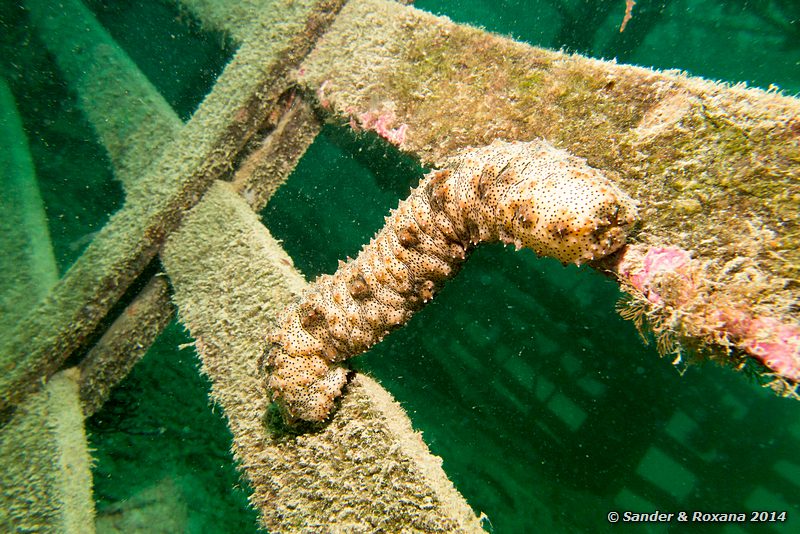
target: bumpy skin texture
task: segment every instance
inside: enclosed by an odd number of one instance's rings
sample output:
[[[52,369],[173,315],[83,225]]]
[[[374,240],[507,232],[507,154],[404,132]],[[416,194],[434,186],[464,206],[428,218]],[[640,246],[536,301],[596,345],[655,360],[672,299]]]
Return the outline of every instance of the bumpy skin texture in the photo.
[[[495,142],[489,146],[466,150],[451,159],[445,169],[430,173],[393,212],[377,235],[363,248],[357,258],[341,264],[336,273],[319,277],[298,303],[288,307],[280,317],[278,329],[269,337],[272,345],[267,358],[271,394],[288,420],[324,421],[346,382],[348,372],[341,362],[363,352],[404,323],[433,296],[445,280],[454,275],[473,247],[484,241],[499,241],[533,249],[538,255],[554,257],[566,264],[596,259],[615,251],[623,244],[638,214],[633,200],[585,162],[540,140],[527,143]]]

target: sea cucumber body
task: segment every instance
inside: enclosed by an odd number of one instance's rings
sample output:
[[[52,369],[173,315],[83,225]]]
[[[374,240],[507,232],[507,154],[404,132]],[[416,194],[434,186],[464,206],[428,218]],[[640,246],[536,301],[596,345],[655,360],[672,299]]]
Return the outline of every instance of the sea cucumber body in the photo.
[[[341,263],[336,273],[319,277],[298,303],[289,306],[281,315],[278,328],[270,337],[271,347],[267,358],[270,392],[289,420],[325,421],[346,382],[347,370],[341,362],[366,350],[405,322],[457,271],[474,246],[485,241],[499,241],[533,249],[537,254],[555,257],[566,264],[597,259],[621,247],[636,219],[635,203],[604,176],[585,162],[542,141],[507,143],[497,141],[489,146],[463,151],[450,160],[444,169],[430,173],[386,219],[386,224],[355,258]]]

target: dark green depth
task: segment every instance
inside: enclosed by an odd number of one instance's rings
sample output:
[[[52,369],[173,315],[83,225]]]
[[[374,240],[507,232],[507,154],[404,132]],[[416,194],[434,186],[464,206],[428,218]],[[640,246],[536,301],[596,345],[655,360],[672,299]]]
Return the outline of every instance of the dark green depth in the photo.
[[[136,496],[143,491],[155,492],[149,500],[162,503],[165,524],[180,524],[193,533],[253,532],[257,514],[247,504],[248,490],[232,463],[230,451],[231,436],[220,410],[208,398],[210,383],[200,372],[198,359],[191,345],[191,339],[177,322],[173,322],[161,335],[143,359],[117,388],[101,410],[87,421],[87,430],[96,463],[94,470],[94,491],[98,516],[102,522],[122,510],[153,505]],[[129,499],[135,506],[125,506]]]

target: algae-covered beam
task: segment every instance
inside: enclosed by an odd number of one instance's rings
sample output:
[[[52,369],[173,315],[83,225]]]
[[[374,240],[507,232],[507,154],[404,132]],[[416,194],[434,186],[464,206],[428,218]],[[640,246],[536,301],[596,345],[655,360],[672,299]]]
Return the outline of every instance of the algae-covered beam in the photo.
[[[73,534],[94,532],[94,503],[92,497],[91,459],[89,453],[83,424],[84,420],[78,393],[79,372],[75,367],[54,375],[45,389],[26,399],[0,434],[0,529],[4,532],[60,532]]]
[[[65,0],[56,6],[45,0],[26,0],[25,5],[40,37],[54,57],[63,75],[77,95],[81,107],[87,119],[93,126],[113,165],[115,176],[124,184],[128,201],[137,197],[136,184],[154,158],[177,134],[183,124],[166,101],[130,58],[117,44],[80,0]]]
[[[39,0],[28,0],[27,6],[43,40],[57,60],[63,72],[78,95],[83,110],[108,152],[117,176],[126,186],[126,202],[137,201],[136,179],[144,173],[154,156],[177,135],[182,123],[177,115],[144,75],[81,3],[76,0],[68,0],[66,17],[63,9],[56,10]],[[154,277],[142,292],[113,323],[82,361],[81,390],[85,413],[89,415],[99,408],[111,390],[144,354],[174,313],[164,278]],[[309,110],[298,101],[236,173],[236,180],[246,198],[261,206],[277,187],[275,177],[285,178],[317,130],[316,122]]]
[[[0,78],[0,146],[4,147],[0,153],[0,167],[3,178],[3,191],[0,197],[0,234],[2,242],[2,250],[0,254],[0,315],[3,319],[0,328],[4,335],[25,312],[47,294],[58,278],[58,272],[52,248],[46,216],[37,178],[25,134],[14,97],[4,79]]]
[[[254,211],[258,212],[265,207],[271,197],[289,176],[297,163],[320,131],[320,125],[310,105],[292,93],[288,97],[282,114],[278,120],[274,130],[259,143],[237,168],[231,181],[233,188],[242,195]]]
[[[800,100],[772,92],[712,82],[674,72],[660,72],[533,47],[384,0],[352,0],[297,72],[298,81],[332,118],[371,131],[428,164],[436,165],[462,147],[486,145],[496,139],[528,141],[540,137],[581,157],[605,173],[639,203],[642,224],[625,249],[595,267],[615,275],[629,295],[622,313],[656,332],[661,352],[708,357],[737,366],[757,359],[764,377],[783,393],[791,393],[800,378],[800,310],[796,307],[800,256],[800,180]]]
[[[95,130],[111,161],[115,176],[124,185],[127,204],[140,200],[137,183],[159,152],[176,137],[183,123],[166,101],[130,58],[79,0],[65,0],[57,10],[50,3],[39,0],[27,0],[26,6],[40,37],[56,60],[63,75],[77,95],[83,113]],[[174,313],[168,294],[166,280],[154,278],[117,319],[91,350],[81,364],[81,396],[86,416],[90,415],[100,407],[112,389],[144,354]]]
[[[104,403],[113,387],[121,381],[146,352],[173,316],[174,308],[170,299],[167,278],[162,275],[155,275],[119,316],[81,361],[81,396],[86,416],[92,415]],[[292,101],[274,129],[238,168],[232,181],[232,186],[256,212],[263,208],[271,195],[288,176],[317,133],[319,126],[309,106],[298,99]]]
[[[91,489],[91,462],[86,441],[78,389],[78,370],[71,369],[54,376],[44,391],[30,397],[0,433],[0,530],[7,532],[55,531],[73,533],[94,532],[94,508]],[[0,197],[0,233],[4,249],[0,255],[0,328],[4,337],[23,311],[35,305],[51,288],[58,277],[44,209],[26,139],[13,97],[4,80],[0,79],[0,167],[3,173],[3,193]]]
[[[165,277],[155,275],[92,347],[80,363],[80,396],[83,403],[84,414],[88,417],[97,411],[107,399],[112,388],[118,384],[144,355],[175,314],[170,300],[169,285]]]
[[[187,10],[195,17],[201,21],[206,29],[225,32],[235,41],[240,43],[246,40],[253,30],[250,26],[261,24],[262,20],[260,14],[269,9],[274,9],[275,3],[282,0],[243,0],[235,2],[224,0],[171,0]],[[414,0],[399,0],[399,4],[410,4]]]
[[[137,185],[149,201],[127,205],[112,217],[83,254],[42,303],[32,309],[0,346],[3,373],[0,377],[0,410],[7,410],[35,388],[71,354],[80,347],[132,281],[151,260],[166,235],[177,226],[184,211],[196,203],[213,180],[229,174],[232,161],[250,138],[267,124],[287,87],[286,74],[306,55],[314,40],[335,15],[340,4],[336,1],[292,2],[263,15],[273,23],[264,23],[238,51],[198,110],[172,143],[166,147]]]
[[[172,0],[180,6],[191,12],[195,17],[201,21],[206,29],[225,32],[235,41],[239,43],[245,42],[253,32],[252,25],[259,25],[263,22],[262,13],[274,9],[280,4],[282,0],[245,0],[234,2],[223,0]]]
[[[222,406],[233,436],[233,454],[244,470],[253,492],[250,498],[265,528],[281,532],[309,532],[335,525],[340,530],[377,530],[389,532],[481,532],[478,520],[444,474],[439,459],[431,455],[401,409],[379,385],[361,374],[353,380],[331,423],[311,433],[287,432],[276,412],[270,412],[262,359],[266,342],[264,334],[274,323],[277,314],[303,290],[305,283],[291,261],[245,202],[229,184],[219,182],[207,193],[202,202],[187,215],[180,229],[170,236],[161,257],[175,290],[174,297],[182,321],[189,328],[206,374],[212,379],[212,398]]]

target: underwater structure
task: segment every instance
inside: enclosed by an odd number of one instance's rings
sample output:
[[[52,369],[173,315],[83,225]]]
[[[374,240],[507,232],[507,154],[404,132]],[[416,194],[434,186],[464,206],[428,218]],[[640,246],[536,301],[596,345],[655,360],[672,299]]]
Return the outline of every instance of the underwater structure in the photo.
[[[585,161],[636,202],[639,221],[623,247],[606,256],[584,258],[589,266],[614,279],[625,293],[619,313],[655,335],[659,351],[680,365],[708,359],[749,374],[781,395],[796,397],[800,373],[800,327],[797,308],[800,100],[780,94],[533,47],[387,0],[266,0],[231,3],[208,0],[183,0],[179,3],[206,26],[226,33],[237,45],[236,53],[193,116],[184,123],[79,0],[64,0],[68,17],[40,0],[26,0],[25,8],[104,146],[125,192],[125,201],[62,278],[57,281],[51,253],[26,246],[47,240],[24,143],[3,155],[18,172],[27,221],[3,220],[28,256],[30,280],[2,280],[15,294],[3,300],[2,313],[19,318],[0,338],[0,457],[3,486],[2,527],[83,532],[94,530],[90,463],[82,419],[96,412],[176,313],[191,335],[214,401],[221,407],[233,437],[232,454],[245,475],[262,526],[273,531],[307,531],[330,521],[345,530],[480,532],[483,525],[390,394],[367,374],[355,373],[325,426],[302,433],[285,428],[272,411],[263,358],[280,313],[309,287],[290,257],[256,216],[290,175],[326,120],[371,132],[428,167],[443,168],[458,151],[495,142],[543,140]],[[14,126],[14,98],[0,85],[4,124]]]

